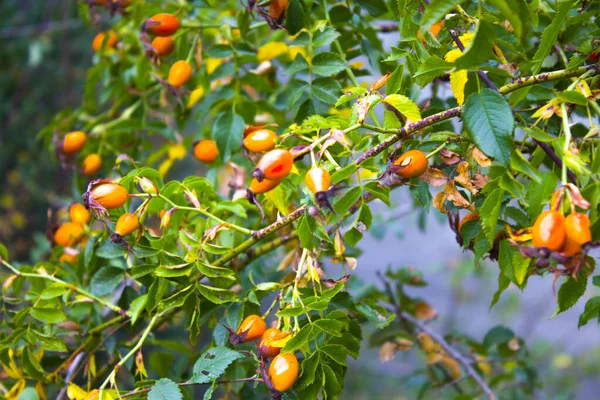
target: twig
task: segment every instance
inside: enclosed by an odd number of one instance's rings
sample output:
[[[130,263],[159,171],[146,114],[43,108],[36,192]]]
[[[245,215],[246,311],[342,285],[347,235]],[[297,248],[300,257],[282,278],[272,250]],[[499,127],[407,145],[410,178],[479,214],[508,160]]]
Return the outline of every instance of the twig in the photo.
[[[472,377],[488,398],[490,400],[495,400],[496,397],[483,378],[477,373],[468,360],[464,358],[462,354],[456,350],[449,344],[445,340],[445,339],[427,327],[427,326],[410,314],[406,312],[402,312],[400,315],[401,318],[409,322],[420,330],[428,335],[442,347],[447,353],[464,367],[470,377]]]
[[[239,382],[254,381],[261,381],[261,379],[255,376],[251,377],[233,379],[218,381],[216,385],[233,383]],[[134,396],[139,394],[146,393],[150,392],[153,388],[151,387],[139,390],[126,393],[120,396],[120,398],[125,398]],[[211,385],[213,382],[203,383],[184,382],[182,383],[177,383],[177,385],[181,387],[194,386],[200,386]]]

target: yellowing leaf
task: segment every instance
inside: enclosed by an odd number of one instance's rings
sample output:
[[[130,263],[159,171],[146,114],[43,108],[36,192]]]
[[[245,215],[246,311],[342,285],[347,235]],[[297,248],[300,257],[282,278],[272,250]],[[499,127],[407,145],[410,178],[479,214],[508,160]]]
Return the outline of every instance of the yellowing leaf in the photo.
[[[8,400],[18,400],[19,396],[24,389],[26,385],[26,383],[25,379],[19,379],[11,389],[5,394],[5,398]]]
[[[223,60],[221,59],[212,58],[208,58],[205,60],[207,73],[210,75],[211,74],[222,64]]]
[[[517,242],[526,242],[532,239],[531,228],[526,228],[519,230],[514,230],[508,225],[506,225],[506,230],[508,234],[509,238]]]
[[[187,107],[188,109],[193,107],[199,101],[204,97],[205,91],[203,87],[199,86],[191,92],[190,96],[188,100]]]
[[[456,99],[458,104],[462,106],[464,102],[464,91],[466,84],[468,80],[468,72],[465,70],[459,70],[461,71],[450,72],[450,83],[451,89]],[[454,49],[445,54],[445,61],[449,62],[453,62],[462,55],[462,51],[459,49]]]
[[[576,90],[580,93],[587,98],[589,98],[593,95],[590,88],[586,81],[582,80],[579,80],[576,85]]]
[[[442,186],[448,182],[448,178],[446,174],[441,170],[431,167],[430,167],[418,178],[423,181],[424,181],[433,186]]]
[[[415,304],[415,316],[420,320],[430,320],[436,318],[438,314],[436,310],[430,305],[426,302],[422,301]]]
[[[471,154],[476,163],[480,166],[486,168],[491,166],[491,160],[482,152],[477,147],[473,147],[472,152]]]
[[[358,61],[351,63],[350,66],[352,69],[357,69],[357,70],[361,68],[365,65],[365,62],[361,61]]]
[[[391,106],[397,110],[406,117],[413,122],[421,120],[421,113],[419,107],[411,100],[407,97],[399,94],[393,94],[384,98],[383,101]]]
[[[158,168],[158,171],[161,176],[161,177],[165,177],[168,172],[172,166],[173,164],[173,160],[171,159],[167,159],[160,164]]]
[[[294,60],[298,54],[301,54],[305,59],[307,56],[306,51],[304,47],[294,46],[290,46],[288,49],[288,55],[291,60]]]
[[[459,363],[454,359],[448,356],[444,356],[442,360],[442,363],[447,367],[451,374],[454,379],[458,379],[461,377],[462,373]]]
[[[187,153],[187,149],[181,144],[177,144],[170,147],[169,146],[168,155],[170,159],[183,159]]]
[[[86,400],[88,393],[83,389],[77,385],[73,383],[70,383],[67,390],[67,397],[71,400]]]
[[[473,185],[469,176],[469,165],[465,160],[456,166],[456,171],[459,175],[454,178],[454,181],[462,186],[468,190],[475,196],[479,190]]]
[[[14,351],[10,348],[8,352],[9,358],[9,365],[3,364],[5,363],[0,363],[6,373],[10,378],[15,379],[19,379],[23,377],[21,371],[17,366],[13,358],[14,354]]]
[[[538,109],[532,116],[532,118],[540,118],[544,120],[548,119],[555,114],[560,117],[562,117],[562,113],[559,105],[560,101],[558,99],[554,99],[549,102],[543,106]]]
[[[329,109],[329,114],[332,115],[336,115],[344,117],[348,117],[351,115],[352,111],[352,109],[350,108],[344,108],[338,109],[334,107],[333,107]]]
[[[288,52],[288,47],[286,43],[282,42],[269,42],[259,48],[257,53],[257,57],[260,62],[267,61],[275,58],[279,56]]]
[[[35,390],[38,396],[39,400],[47,400],[47,396],[44,389],[43,384],[39,381],[38,381],[35,386]]]

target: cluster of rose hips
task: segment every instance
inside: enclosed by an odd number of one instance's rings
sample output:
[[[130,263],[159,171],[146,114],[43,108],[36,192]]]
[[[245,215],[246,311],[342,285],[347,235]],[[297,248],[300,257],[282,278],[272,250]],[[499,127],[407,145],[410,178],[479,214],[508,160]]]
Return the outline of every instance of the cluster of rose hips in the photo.
[[[519,248],[523,254],[528,257],[540,257],[537,264],[542,266],[548,264],[548,258],[552,257],[566,266],[570,266],[572,261],[577,258],[586,254],[592,244],[592,237],[590,229],[590,221],[587,215],[574,211],[565,217],[560,211],[550,209],[543,212],[538,216],[531,230],[532,240],[533,246],[536,250],[526,247]]]
[[[74,131],[65,135],[63,139],[56,146],[58,158],[65,162],[72,160],[83,148],[87,140],[87,134],[81,131]],[[96,174],[100,169],[102,165],[102,159],[100,155],[95,153],[93,153],[86,156],[82,162],[81,169],[82,174],[86,176],[91,176]]]
[[[276,343],[287,338],[293,332],[283,332],[277,328],[267,328],[265,321],[259,315],[251,315],[243,320],[236,333],[228,327],[225,328],[230,332],[230,343],[237,345],[241,343],[246,343],[254,341],[258,341],[257,345],[259,357],[261,362],[261,374],[266,385],[272,393],[274,398],[280,397],[280,393],[289,390],[293,385],[298,377],[299,369],[299,364],[296,356],[292,353],[281,353],[282,343]],[[267,372],[264,361],[273,358]]]

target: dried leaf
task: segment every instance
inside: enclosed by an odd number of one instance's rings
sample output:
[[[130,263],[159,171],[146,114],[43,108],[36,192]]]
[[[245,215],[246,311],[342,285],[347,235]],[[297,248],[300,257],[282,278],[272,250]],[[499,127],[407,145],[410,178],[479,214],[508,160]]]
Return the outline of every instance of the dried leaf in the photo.
[[[473,147],[471,154],[471,155],[478,165],[482,167],[486,168],[491,166],[491,160],[477,147]]]
[[[457,163],[461,161],[461,159],[460,155],[445,148],[443,148],[439,153],[440,157],[444,162],[444,163],[448,165],[452,165]]]
[[[462,186],[468,190],[475,196],[479,190],[473,185],[469,176],[469,165],[465,160],[456,167],[456,171],[459,175],[454,178],[454,181]]]
[[[582,196],[580,191],[579,190],[575,185],[571,183],[568,183],[565,185],[569,191],[571,196],[571,200],[572,204],[583,209],[588,210],[591,206],[589,202]]]
[[[136,369],[135,376],[140,376],[140,378],[142,378],[147,379],[148,375],[144,364],[143,356],[141,351],[137,351],[135,359]]]
[[[458,379],[461,377],[462,373],[460,366],[460,364],[454,359],[448,356],[444,356],[442,360],[442,362],[449,370],[451,374],[454,379]]]
[[[355,270],[357,266],[357,259],[353,257],[345,257],[346,262],[349,269],[351,270]]]
[[[415,315],[417,319],[427,321],[436,318],[438,314],[436,310],[427,303],[422,301],[415,304]]]
[[[376,91],[384,86],[392,75],[392,73],[388,72],[387,74],[377,79],[371,86],[369,90],[369,91],[373,92]]]
[[[386,341],[388,342],[383,343],[379,350],[379,354],[380,362],[383,363],[390,361],[392,361],[395,357],[396,352],[399,350],[398,345],[397,343],[390,341]]]
[[[481,189],[490,181],[490,178],[481,174],[479,172],[475,174],[471,180],[471,181],[476,188]]]
[[[447,183],[449,178],[447,176],[444,172],[438,169],[430,167],[419,177],[419,179],[426,182],[432,186],[441,186]]]

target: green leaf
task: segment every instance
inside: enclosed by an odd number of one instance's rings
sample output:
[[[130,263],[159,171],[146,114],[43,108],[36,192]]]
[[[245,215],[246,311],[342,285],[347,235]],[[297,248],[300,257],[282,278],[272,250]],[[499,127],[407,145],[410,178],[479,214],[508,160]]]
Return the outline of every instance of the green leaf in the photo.
[[[332,184],[336,184],[344,180],[348,179],[351,175],[355,173],[359,166],[354,163],[351,163],[341,169],[334,172],[331,176],[331,182]]]
[[[529,136],[530,135],[533,139],[535,139],[539,141],[548,143],[553,141],[557,139],[549,135],[538,127],[533,126],[531,127],[525,128],[525,130]]]
[[[462,3],[463,0],[432,0],[426,8],[425,12],[421,20],[420,28],[422,32],[427,32],[431,26],[435,23],[440,21],[447,13],[458,5]]]
[[[123,257],[126,251],[126,249],[120,244],[111,242],[110,240],[105,240],[100,243],[94,254],[98,257],[106,259],[110,259]]]
[[[231,46],[230,45],[220,44],[215,44],[206,50],[206,54],[210,57],[215,58],[226,58],[231,56],[232,54]]]
[[[456,70],[469,69],[476,67],[490,60],[492,56],[495,37],[494,29],[492,24],[486,20],[480,19],[473,39],[465,49],[463,55],[458,58],[455,62],[456,66]]]
[[[240,301],[234,291],[213,287],[207,286],[202,284],[198,284],[198,289],[202,295],[208,300],[216,304],[230,303]]]
[[[514,147],[513,139],[514,119],[510,106],[504,97],[499,93],[493,90],[485,88],[479,93],[475,93],[471,94],[465,103],[462,115],[463,115],[465,126],[470,136],[480,150],[503,165],[508,166]]]
[[[40,298],[45,300],[49,300],[54,298],[59,297],[66,293],[68,290],[66,286],[62,284],[57,283],[53,283],[53,284],[45,288],[41,294],[40,293]]]
[[[298,79],[294,79],[289,82],[288,88],[288,92],[287,90],[288,95],[286,104],[290,108],[294,106],[302,97],[306,89],[310,87],[309,83],[303,80]]]
[[[397,110],[413,122],[419,121],[421,118],[421,113],[419,107],[411,100],[407,97],[400,94],[391,94],[393,95],[386,96],[383,101],[391,106]]]
[[[34,318],[42,322],[52,324],[58,323],[66,321],[66,317],[61,309],[56,308],[34,307],[29,310],[30,315]]]
[[[334,53],[328,52],[324,52],[316,55],[313,59],[312,68],[313,72],[319,75],[326,76],[330,76],[335,74],[345,69],[346,67],[346,62],[338,55]]]
[[[578,324],[578,328],[579,328],[587,324],[590,320],[595,319],[600,320],[600,296],[595,296],[588,300],[585,306],[584,312],[580,315]]]
[[[357,310],[367,318],[376,328],[381,329],[387,326],[396,318],[395,314],[391,313],[383,308],[374,304],[369,304],[362,302],[356,306]]]
[[[44,380],[45,372],[44,370],[37,360],[31,353],[28,347],[26,345],[23,349],[21,360],[22,362],[22,366],[24,370],[28,375],[37,380]]]
[[[119,268],[110,266],[106,266],[101,268],[95,273],[90,282],[90,286],[92,294],[96,296],[103,296],[109,294],[114,291],[114,290],[122,280],[124,277],[124,270]]]
[[[159,312],[164,312],[168,310],[183,306],[187,297],[193,293],[192,289],[194,285],[191,285],[179,291],[173,295],[160,301],[159,306]]]
[[[404,77],[404,65],[400,63],[396,68],[391,75],[386,83],[385,90],[386,95],[390,95],[398,93],[402,90],[402,85]]]
[[[318,47],[330,45],[333,41],[337,39],[340,35],[334,28],[330,27],[326,27],[324,30],[316,32],[313,37],[313,47]]]
[[[145,294],[138,297],[132,301],[129,309],[129,313],[131,317],[131,321],[132,325],[135,324],[135,323],[141,314],[145,307],[148,296],[149,295]]]
[[[337,376],[333,370],[330,366],[326,364],[322,364],[321,367],[322,367],[325,380],[323,387],[327,395],[327,399],[331,398],[336,399],[342,391],[342,387],[340,382],[344,382],[342,378]]]
[[[309,250],[314,248],[313,235],[313,231],[311,228],[309,221],[309,217],[307,215],[303,215],[298,219],[297,230],[298,234],[302,248],[309,249]]]
[[[301,328],[285,345],[282,349],[282,353],[292,352],[299,349],[305,345],[316,336],[313,330],[313,326],[309,324]]]
[[[558,99],[559,99],[567,103],[575,104],[577,105],[586,106],[588,102],[588,101],[584,95],[579,92],[566,90],[557,94]]]
[[[360,198],[362,194],[362,188],[357,186],[358,187],[354,187],[347,192],[335,203],[334,208],[336,212],[340,215],[344,215],[353,204],[357,202]]]
[[[348,354],[346,350],[343,346],[339,345],[333,345],[327,344],[329,345],[321,346],[319,350],[328,356],[335,361],[338,365],[348,366],[346,361]]]
[[[528,270],[532,260],[524,257],[516,248],[511,246],[507,240],[502,240],[500,243],[500,249],[498,262],[501,270],[507,278],[521,288],[522,288],[526,278]]]
[[[498,277],[498,289],[495,293],[493,297],[492,301],[490,305],[490,310],[497,304],[499,300],[501,295],[509,286],[510,285],[510,281],[501,270]]]
[[[516,337],[514,333],[511,329],[503,326],[496,326],[488,331],[483,340],[483,346],[489,349],[490,347],[495,346],[506,343]]]
[[[504,193],[504,190],[500,189],[494,189],[486,198],[479,211],[482,224],[483,230],[489,243],[493,243],[495,238],[497,223],[500,213],[501,205]]]
[[[337,107],[345,103],[366,93],[368,93],[366,89],[362,87],[353,87],[349,89],[336,101],[335,107]]]
[[[304,26],[304,11],[300,0],[290,0],[288,8],[286,14],[286,27],[290,35],[294,35],[300,31]]]
[[[298,387],[302,389],[313,383],[315,380],[315,375],[317,367],[320,363],[319,352],[317,351],[310,355],[310,357],[304,359],[301,365],[302,370]]]
[[[527,211],[532,220],[538,216],[543,210],[545,201],[550,198],[550,197],[555,190],[558,184],[558,179],[556,175],[548,172],[543,172],[541,178],[541,182],[537,183],[533,182],[528,185],[526,193],[526,197],[529,207]]]
[[[519,40],[523,40],[524,24],[528,23],[527,19],[521,17],[530,13],[524,0],[488,0],[490,4],[496,7],[510,23],[513,29],[515,35]]]
[[[314,322],[313,325],[318,328],[327,333],[333,336],[341,336],[341,332],[343,327],[342,323],[336,320],[330,319],[321,319]]]
[[[538,170],[532,166],[529,162],[520,151],[516,149],[513,154],[510,160],[510,167],[514,170],[522,173],[530,178],[535,182],[539,184],[541,181],[541,176]]]
[[[311,86],[311,90],[315,97],[327,104],[334,105],[338,99],[342,91],[342,88],[340,84],[336,79],[328,78],[320,78],[313,81]]]
[[[4,244],[0,243],[0,260],[4,260],[8,261],[9,255],[8,251]]]
[[[546,57],[551,51],[557,40],[561,27],[568,17],[570,11],[577,2],[577,0],[558,1],[558,10],[552,22],[543,32],[541,42],[538,44],[536,52],[533,58],[532,74],[536,74],[539,72]]]
[[[211,348],[204,352],[196,362],[193,368],[193,375],[189,382],[201,384],[214,381],[221,376],[232,362],[243,357],[243,354],[229,349],[225,347],[219,346],[217,347]]]
[[[434,78],[445,75],[446,71],[451,70],[455,64],[447,62],[441,58],[435,55],[431,55],[424,60],[419,67],[414,76],[414,78],[420,78],[421,85],[431,82]]]
[[[234,151],[238,151],[242,140],[243,132],[245,125],[244,121],[241,116],[230,111],[226,111],[221,113],[216,117],[211,130],[213,138],[216,142],[220,157],[225,161],[228,161]]]
[[[286,73],[291,76],[292,75],[298,72],[304,71],[304,70],[308,69],[309,65],[305,58],[304,58],[302,54],[298,53],[295,58],[293,62],[290,64],[286,70]]]
[[[584,294],[587,287],[588,277],[584,274],[580,274],[576,279],[569,277],[566,282],[561,285],[557,295],[558,305],[557,309],[552,317],[553,317],[573,307]]]
[[[68,351],[62,339],[55,337],[45,335],[31,328],[27,330],[27,336],[29,341],[43,349],[49,351],[66,352]]]
[[[356,0],[356,3],[366,10],[368,13],[374,17],[377,17],[381,15],[387,13],[388,9],[384,0]]]
[[[181,391],[178,385],[174,382],[167,378],[162,378],[156,382],[148,394],[147,399],[150,400],[179,400],[183,399]]]
[[[162,277],[178,277],[183,276],[188,274],[190,270],[194,267],[194,264],[190,262],[190,263],[168,266],[161,266],[155,270],[155,275]]]

